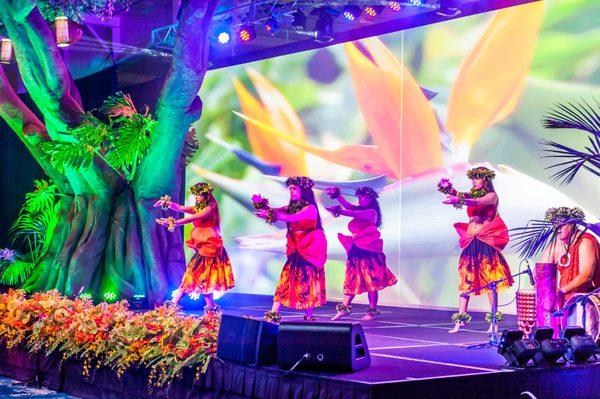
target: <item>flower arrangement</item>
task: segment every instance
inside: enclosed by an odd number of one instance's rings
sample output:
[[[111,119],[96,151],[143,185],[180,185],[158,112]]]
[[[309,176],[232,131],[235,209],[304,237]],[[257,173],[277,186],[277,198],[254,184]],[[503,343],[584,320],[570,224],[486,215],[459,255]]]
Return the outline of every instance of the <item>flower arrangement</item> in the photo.
[[[288,188],[291,185],[295,185],[300,187],[305,190],[312,189],[314,186],[314,182],[311,178],[304,176],[296,176],[292,177],[289,177],[286,181],[285,183]]]
[[[165,305],[143,313],[135,313],[130,310],[127,301],[122,301],[111,304],[103,303],[95,305],[88,299],[69,299],[55,290],[33,294],[29,299],[23,290],[9,290],[6,294],[0,295],[0,338],[8,348],[23,342],[31,352],[43,351],[47,353],[58,352],[63,360],[72,357],[82,359],[84,376],[89,376],[95,368],[106,366],[112,368],[120,377],[132,366],[137,365],[150,368],[149,385],[156,387],[169,383],[175,378],[180,376],[184,367],[197,367],[197,377],[206,370],[210,360],[215,354],[220,318],[217,312],[212,312],[202,317],[180,315],[178,306]]]
[[[379,198],[379,196],[377,192],[372,188],[367,186],[355,189],[355,196],[357,197],[363,195],[369,196],[370,198],[375,199]]]
[[[255,210],[267,210],[271,207],[269,205],[269,201],[267,198],[263,198],[260,194],[256,194],[252,196],[252,198],[253,206]]]
[[[467,171],[467,177],[472,180],[475,179],[482,179],[488,181],[492,181],[495,177],[495,172],[492,170],[485,167],[477,167]]]
[[[330,187],[326,189],[326,194],[332,199],[337,199],[341,194],[340,189],[337,187]]]
[[[446,195],[449,195],[455,192],[452,182],[448,179],[444,178],[442,178],[439,182],[437,186],[437,190],[442,193]]]

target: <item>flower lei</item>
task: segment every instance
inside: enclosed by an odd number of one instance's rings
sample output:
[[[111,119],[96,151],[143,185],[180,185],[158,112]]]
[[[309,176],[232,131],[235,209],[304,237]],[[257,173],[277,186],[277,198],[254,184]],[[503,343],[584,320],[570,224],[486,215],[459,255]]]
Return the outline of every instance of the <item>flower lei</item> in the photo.
[[[174,232],[175,230],[175,220],[173,216],[167,218],[168,224],[168,226],[167,227],[169,232]]]
[[[495,177],[495,173],[494,171],[484,167],[477,167],[467,171],[467,177],[472,180],[475,179],[482,179],[488,181],[492,181]]]
[[[308,205],[308,202],[304,200],[293,200],[295,201],[291,201],[291,202],[287,208],[288,215],[289,214],[294,214],[298,212]]]
[[[375,199],[379,198],[379,196],[377,192],[372,188],[367,186],[355,189],[355,196],[359,196],[364,195],[368,196],[373,199]]]
[[[466,323],[470,323],[472,319],[472,317],[467,313],[457,313],[459,312],[452,314],[452,321],[455,323],[462,323],[462,322]]]
[[[331,187],[326,189],[326,193],[329,197],[331,199],[335,199],[339,197],[340,197],[341,193],[339,188],[337,187]]]
[[[268,224],[273,224],[277,219],[276,209],[270,208],[267,211],[267,217],[265,221]]]
[[[300,187],[305,190],[314,188],[314,182],[311,178],[304,176],[295,176],[293,177],[289,177],[286,181],[286,186],[295,185]]]
[[[160,201],[163,212],[169,209],[172,202],[171,199],[172,198],[168,195],[166,194],[160,198]]]
[[[330,209],[331,214],[336,218],[340,216],[341,214],[342,209],[341,206],[337,205],[339,206],[335,206]]]
[[[198,196],[207,193],[211,193],[213,190],[212,186],[211,186],[207,183],[197,183],[190,188],[190,192],[194,195]]]
[[[195,212],[198,213],[209,205],[209,201],[203,200],[201,201],[197,201],[193,207]]]
[[[574,220],[585,221],[585,214],[581,208],[576,207],[572,208],[566,207],[555,207],[547,209],[545,216],[545,220],[549,222],[558,223],[562,222],[565,220],[576,219]]]
[[[497,311],[494,317],[496,322],[498,323],[502,321],[503,319],[503,313],[499,311]],[[492,323],[492,316],[491,312],[487,312],[485,316],[485,320],[489,323]]]
[[[472,188],[469,193],[469,197],[472,198],[481,198],[488,194],[488,191],[484,188],[478,189]]]

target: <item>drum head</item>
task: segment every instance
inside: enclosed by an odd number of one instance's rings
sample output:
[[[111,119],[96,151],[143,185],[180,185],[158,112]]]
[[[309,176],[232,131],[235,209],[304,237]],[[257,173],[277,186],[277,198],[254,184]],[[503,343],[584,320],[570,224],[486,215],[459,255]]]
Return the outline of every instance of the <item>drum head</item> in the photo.
[[[584,308],[578,304],[570,311],[567,317],[567,326],[576,326],[584,327],[587,333],[593,337],[596,342],[598,342],[600,335],[600,294],[596,294],[589,297],[585,304],[586,325],[583,326],[583,314]],[[580,295],[573,295],[567,302],[566,305],[567,306],[575,302]]]

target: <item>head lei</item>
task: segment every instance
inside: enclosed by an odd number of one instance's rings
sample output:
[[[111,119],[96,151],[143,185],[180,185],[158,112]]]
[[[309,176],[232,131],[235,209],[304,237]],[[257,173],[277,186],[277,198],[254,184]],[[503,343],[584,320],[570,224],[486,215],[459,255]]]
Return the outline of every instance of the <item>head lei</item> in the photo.
[[[368,196],[373,199],[375,199],[379,198],[379,196],[377,192],[372,188],[367,186],[355,189],[355,196],[359,196],[363,195]]]
[[[571,208],[567,207],[558,207],[554,208],[550,208],[546,211],[545,218],[546,221],[554,223],[559,223],[564,221],[573,219],[581,221],[585,221],[585,214],[581,208],[575,207]]]
[[[314,182],[311,178],[304,176],[297,176],[293,177],[289,177],[286,181],[286,186],[295,185],[300,187],[305,190],[312,189],[314,186]]]
[[[472,180],[473,179],[482,179],[488,181],[492,181],[495,177],[495,172],[485,167],[477,167],[467,171],[467,177]]]
[[[213,190],[212,186],[211,186],[207,183],[197,183],[191,187],[190,190],[192,194],[197,196],[200,195],[207,193],[211,193]]]

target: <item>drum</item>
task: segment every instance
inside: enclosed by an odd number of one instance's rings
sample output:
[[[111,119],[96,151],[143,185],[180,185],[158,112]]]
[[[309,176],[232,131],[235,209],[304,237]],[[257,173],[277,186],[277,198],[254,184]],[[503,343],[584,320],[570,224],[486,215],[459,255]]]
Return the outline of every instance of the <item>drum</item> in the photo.
[[[537,326],[539,327],[551,325],[551,315],[555,310],[557,279],[557,267],[556,263],[535,263],[535,286],[536,292]]]
[[[570,311],[566,318],[566,326],[577,326],[584,327],[587,333],[591,335],[596,342],[599,342],[600,334],[600,293],[588,296],[588,299],[585,303],[586,326],[582,325],[584,307],[578,304]],[[574,303],[578,298],[584,294],[575,294],[566,302],[565,306],[568,306]]]

